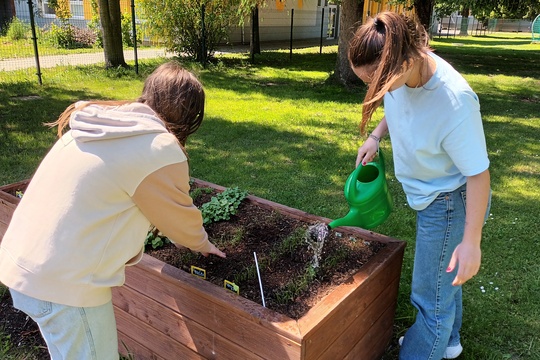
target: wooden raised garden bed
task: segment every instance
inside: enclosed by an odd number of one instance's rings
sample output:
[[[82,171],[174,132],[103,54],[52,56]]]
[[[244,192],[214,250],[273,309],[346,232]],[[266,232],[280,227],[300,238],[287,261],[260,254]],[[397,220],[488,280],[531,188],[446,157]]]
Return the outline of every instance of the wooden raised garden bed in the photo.
[[[298,320],[283,315],[145,254],[139,264],[127,268],[125,286],[113,289],[113,300],[118,328],[120,353],[139,359],[268,359],[273,360],[296,359],[359,359],[363,360],[380,359],[391,339],[405,242],[358,228],[339,228],[342,233],[360,237],[371,242],[380,242],[385,244],[350,280],[336,288]],[[329,220],[250,195],[248,201],[291,217],[309,222],[329,222]],[[27,184],[22,182],[0,188],[0,237],[5,231],[5,227],[19,199],[6,193]],[[218,185],[196,180],[199,185],[225,190]]]
[[[19,182],[2,186],[0,186],[0,242],[12,217],[14,211],[20,200],[19,198],[15,196],[16,191],[20,191],[25,190],[28,184],[29,180],[26,180]]]

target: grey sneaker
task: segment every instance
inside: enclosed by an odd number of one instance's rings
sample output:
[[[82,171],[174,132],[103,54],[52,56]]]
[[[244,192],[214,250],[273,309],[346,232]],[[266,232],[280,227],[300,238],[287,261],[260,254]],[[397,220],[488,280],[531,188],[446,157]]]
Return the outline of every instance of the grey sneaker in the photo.
[[[445,351],[443,358],[446,359],[454,359],[458,357],[462,352],[463,348],[461,344],[457,344],[459,345],[452,346],[448,346]],[[398,342],[400,346],[402,345],[404,337],[403,336],[399,338]]]

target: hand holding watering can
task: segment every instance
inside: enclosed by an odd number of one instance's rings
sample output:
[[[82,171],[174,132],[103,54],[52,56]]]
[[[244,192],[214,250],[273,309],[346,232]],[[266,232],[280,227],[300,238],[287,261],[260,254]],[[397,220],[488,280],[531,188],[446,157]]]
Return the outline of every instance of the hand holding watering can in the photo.
[[[331,229],[340,226],[353,226],[368,229],[372,228],[384,222],[388,217],[392,209],[392,199],[388,191],[385,173],[384,159],[382,151],[378,149],[378,161],[374,161],[370,162],[365,165],[359,165],[349,176],[345,184],[344,190],[344,194],[350,208],[349,212],[345,217],[334,220],[327,226]]]

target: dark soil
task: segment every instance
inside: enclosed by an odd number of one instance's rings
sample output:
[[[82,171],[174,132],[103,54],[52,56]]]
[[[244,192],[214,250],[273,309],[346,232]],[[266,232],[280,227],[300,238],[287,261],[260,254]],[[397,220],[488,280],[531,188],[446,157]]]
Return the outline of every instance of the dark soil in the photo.
[[[11,297],[7,288],[3,294],[0,290],[0,330],[5,334],[10,336],[10,340],[12,348],[35,349],[33,353],[34,357],[25,357],[25,359],[36,359],[41,360],[50,359],[45,343],[35,322],[24,313],[13,308]]]
[[[262,303],[259,284],[255,266],[254,251],[257,255],[264,292],[266,307],[296,319],[301,317],[336,286],[347,281],[371,257],[385,245],[375,242],[371,243],[336,231],[330,231],[325,241],[319,267],[310,277],[308,270],[313,259],[313,252],[303,239],[309,227],[314,224],[298,220],[244,201],[229,221],[222,221],[205,226],[211,241],[227,254],[226,260],[215,256],[204,257],[187,249],[180,250],[170,243],[157,250],[147,249],[147,253],[167,263],[190,272],[192,265],[206,270],[206,280],[223,287],[225,279],[239,285],[239,295],[258,303]],[[9,292],[7,291],[0,297],[0,325],[6,334],[10,334],[13,347],[36,348],[36,359],[49,359],[48,353],[44,342],[35,323],[25,315],[12,307]],[[197,206],[209,200],[212,194],[203,194],[194,199]],[[290,246],[279,246],[285,241],[291,242]]]

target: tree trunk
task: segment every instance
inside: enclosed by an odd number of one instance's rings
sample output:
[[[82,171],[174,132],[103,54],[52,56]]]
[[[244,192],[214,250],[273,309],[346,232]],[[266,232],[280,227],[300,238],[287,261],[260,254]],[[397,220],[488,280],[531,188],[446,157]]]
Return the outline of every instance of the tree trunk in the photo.
[[[122,39],[120,3],[119,0],[99,0],[99,10],[103,41],[103,45],[105,60],[105,68],[119,67],[117,66],[128,67],[124,59]]]
[[[468,25],[469,15],[470,11],[469,8],[464,8],[462,12],[462,16],[459,35],[462,36],[467,36],[468,34]]]
[[[431,35],[432,32],[430,28],[434,4],[434,0],[414,0],[414,8],[418,18],[420,22],[428,32]]]
[[[363,84],[352,71],[347,56],[349,43],[355,31],[361,22],[364,4],[364,0],[343,0],[341,6],[339,26],[338,49],[338,54],[334,74],[334,78],[341,83],[347,86],[361,84]]]
[[[261,52],[260,48],[259,15],[259,9],[257,4],[252,10],[251,15],[251,23],[250,46],[250,51],[251,61],[254,62],[254,54],[260,54]]]
[[[4,33],[7,31],[7,27],[12,20],[12,19],[15,15],[15,9],[14,0],[0,0],[0,33]]]

